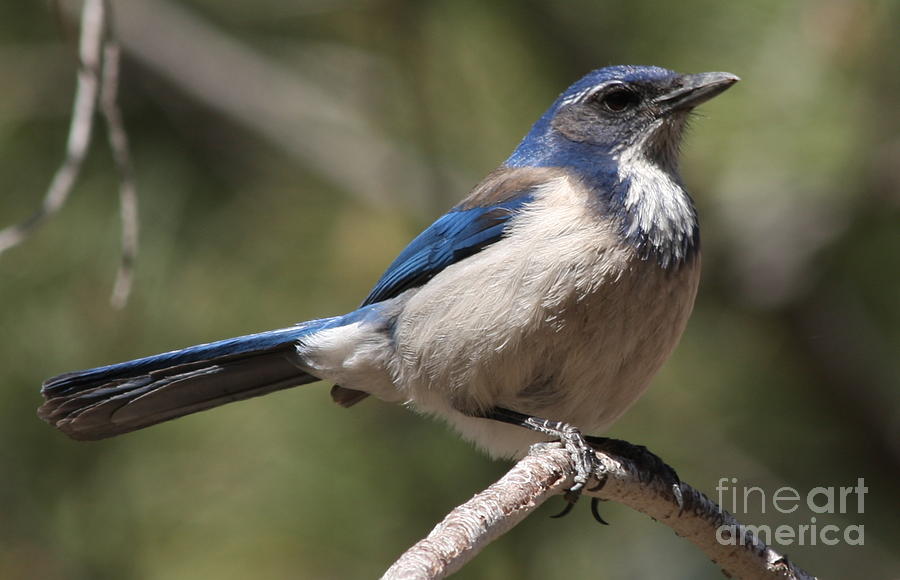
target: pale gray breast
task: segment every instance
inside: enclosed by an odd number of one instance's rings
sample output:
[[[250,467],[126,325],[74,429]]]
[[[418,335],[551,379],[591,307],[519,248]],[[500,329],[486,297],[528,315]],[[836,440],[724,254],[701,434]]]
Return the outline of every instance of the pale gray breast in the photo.
[[[695,256],[691,261],[674,270],[663,270],[652,260],[632,259],[619,278],[605,285],[600,291],[573,307],[568,318],[568,332],[558,340],[564,352],[557,384],[559,391],[554,403],[545,406],[561,417],[589,431],[603,431],[617,419],[640,397],[679,341],[692,309],[699,280],[699,256]],[[520,407],[528,406],[526,389]]]
[[[399,355],[390,367],[395,383],[418,408],[444,415],[454,409],[471,411],[501,406],[575,424],[586,430],[599,430],[619,416],[641,393],[674,346],[683,329],[696,292],[699,259],[674,271],[662,271],[654,262],[638,260],[633,249],[620,241],[614,221],[599,217],[589,201],[590,194],[561,177],[536,194],[536,200],[513,224],[506,240],[444,270],[408,300],[393,332]]]

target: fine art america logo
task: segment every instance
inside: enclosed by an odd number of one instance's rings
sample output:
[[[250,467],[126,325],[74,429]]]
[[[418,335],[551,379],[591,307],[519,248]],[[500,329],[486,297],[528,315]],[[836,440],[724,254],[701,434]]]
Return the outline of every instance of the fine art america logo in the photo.
[[[738,479],[722,477],[716,487],[719,506],[735,514],[745,514],[751,510],[766,513],[768,507],[781,514],[802,513],[807,510],[812,514],[806,523],[794,526],[785,524],[775,526],[763,525],[756,526],[748,525],[722,525],[716,531],[717,540],[724,545],[741,545],[752,541],[750,534],[769,545],[775,543],[782,546],[799,545],[836,545],[842,542],[849,545],[864,545],[864,525],[854,524],[840,526],[825,522],[823,515],[864,513],[865,494],[869,491],[863,478],[858,478],[855,486],[814,487],[804,494],[789,486],[777,488],[770,496],[762,487],[738,485]]]

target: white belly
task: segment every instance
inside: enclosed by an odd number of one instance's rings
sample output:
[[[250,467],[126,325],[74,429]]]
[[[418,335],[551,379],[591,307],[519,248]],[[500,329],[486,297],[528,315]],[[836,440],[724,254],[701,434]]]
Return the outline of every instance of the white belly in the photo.
[[[467,416],[496,406],[572,424],[589,433],[603,432],[645,391],[649,382],[676,345],[692,308],[699,278],[699,256],[672,270],[662,270],[653,260],[638,260],[633,249],[619,242],[611,221],[598,220],[576,190],[568,189],[571,203],[560,202],[560,190],[554,192],[553,203],[536,207],[517,221],[507,239],[443,271],[406,301],[392,333],[396,354],[388,364],[393,384],[416,409],[447,418],[463,435],[497,456],[519,456],[542,437],[519,427]]]

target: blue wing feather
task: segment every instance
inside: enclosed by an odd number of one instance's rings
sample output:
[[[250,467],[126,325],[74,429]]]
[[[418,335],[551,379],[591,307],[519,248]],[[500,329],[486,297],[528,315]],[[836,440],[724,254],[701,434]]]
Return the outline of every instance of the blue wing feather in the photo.
[[[408,289],[422,285],[446,267],[478,252],[501,238],[510,218],[526,203],[532,199],[530,193],[523,194],[489,206],[480,206],[465,208],[458,206],[437,220],[410,243],[387,269],[363,303],[367,305],[394,297]]]

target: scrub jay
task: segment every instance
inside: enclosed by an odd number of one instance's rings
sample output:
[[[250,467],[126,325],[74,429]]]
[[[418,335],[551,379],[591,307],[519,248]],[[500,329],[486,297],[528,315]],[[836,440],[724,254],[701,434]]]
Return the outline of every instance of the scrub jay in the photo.
[[[591,467],[581,431],[604,431],[638,398],[678,342],[692,309],[701,272],[697,213],[678,173],[678,148],[690,110],[732,86],[739,78],[729,73],[682,74],[651,66],[614,66],[590,72],[562,93],[500,167],[488,175],[465,199],[416,237],[388,268],[359,308],[345,315],[304,322],[285,328],[186,348],[118,364],[65,374],[45,381],[39,416],[77,440],[103,439],[227,403],[321,380],[331,382],[333,401],[348,408],[370,395],[444,418],[464,436],[494,456],[517,458],[525,454],[532,443],[559,438],[573,454],[578,470],[575,488],[582,487]]]

